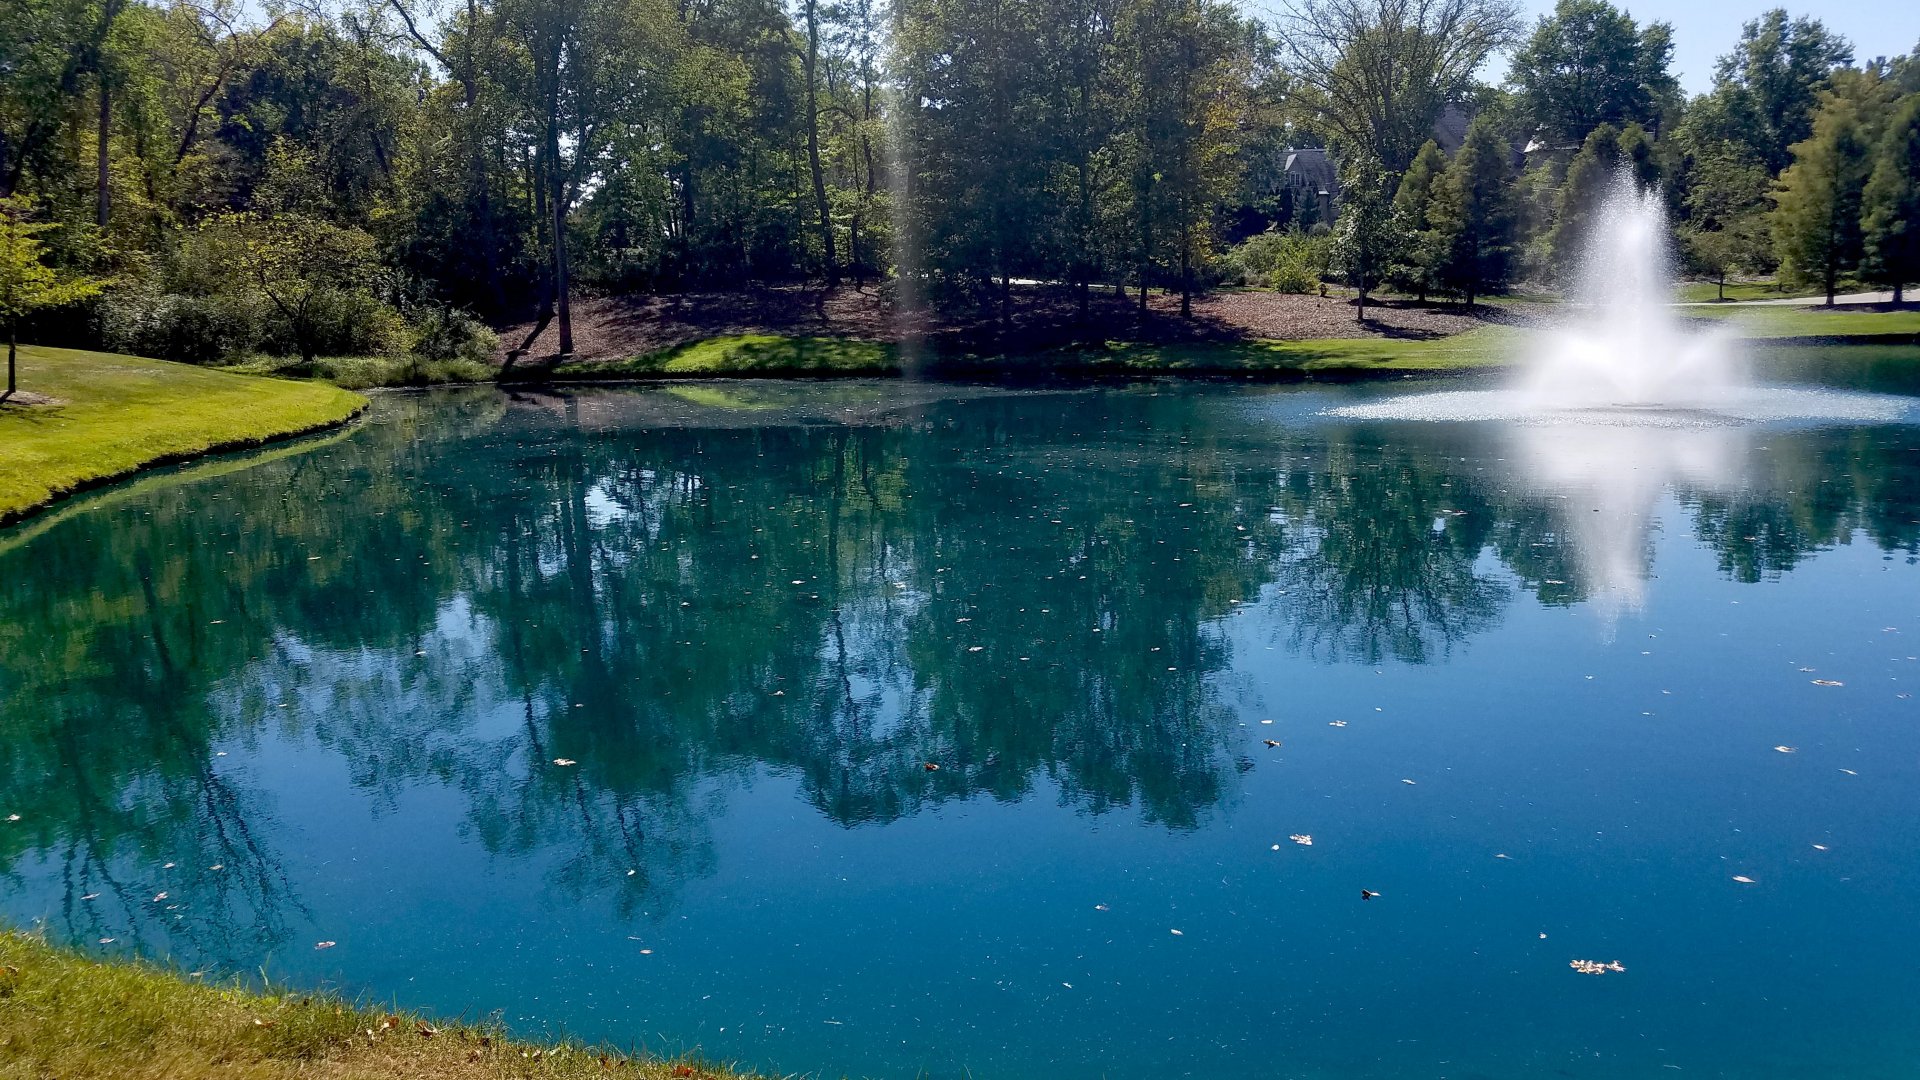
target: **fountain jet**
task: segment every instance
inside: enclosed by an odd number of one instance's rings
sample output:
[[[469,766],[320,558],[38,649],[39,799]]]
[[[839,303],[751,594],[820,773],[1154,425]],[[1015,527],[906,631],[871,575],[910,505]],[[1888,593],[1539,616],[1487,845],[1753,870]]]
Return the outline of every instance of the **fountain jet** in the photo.
[[[1569,322],[1535,340],[1524,360],[1516,389],[1538,410],[1599,409],[1711,409],[1735,396],[1747,383],[1747,374],[1732,341],[1724,332],[1689,330],[1670,307],[1673,268],[1666,209],[1658,189],[1642,189],[1628,170],[1619,171],[1593,222],[1570,300]]]

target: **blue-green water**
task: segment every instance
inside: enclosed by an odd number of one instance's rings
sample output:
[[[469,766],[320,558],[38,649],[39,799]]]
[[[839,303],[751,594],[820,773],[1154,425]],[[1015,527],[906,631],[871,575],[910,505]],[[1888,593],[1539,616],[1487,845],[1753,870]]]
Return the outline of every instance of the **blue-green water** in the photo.
[[[0,807],[1,914],[102,954],[169,956],[191,970],[252,972],[468,1017],[498,1010],[523,1034],[573,1033],[795,1073],[992,1078],[1910,1076],[1920,1061],[1920,429],[1899,401],[1892,421],[1546,429],[1345,419],[1324,410],[1398,391],[1158,385],[1049,391],[852,383],[388,397],[349,435],[118,488],[0,535]],[[1624,965],[1597,977],[1570,968],[1580,958]]]

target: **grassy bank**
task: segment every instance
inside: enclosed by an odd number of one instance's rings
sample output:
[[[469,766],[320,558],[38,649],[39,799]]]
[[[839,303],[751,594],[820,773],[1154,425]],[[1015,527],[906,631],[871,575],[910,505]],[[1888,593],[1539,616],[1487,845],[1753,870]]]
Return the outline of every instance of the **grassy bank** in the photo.
[[[259,993],[235,987],[203,985],[191,978],[139,963],[99,962],[56,949],[30,935],[0,932],[0,1076],[89,1080],[273,1080],[322,1077],[355,1080],[541,1078],[556,1080],[625,1076],[659,1080],[729,1080],[737,1074],[696,1064],[630,1056],[577,1044],[537,1045],[513,1041],[487,1026],[441,1025],[413,1014],[358,1007],[333,997],[283,993]]]
[[[1920,307],[1889,310],[1825,309],[1820,307],[1727,305],[1684,309],[1685,317],[1725,321],[1741,337],[1752,340],[1785,340],[1818,339],[1833,341],[1890,342],[1906,336],[1920,342]]]
[[[257,378],[191,366],[111,354],[30,347],[20,349],[19,388],[54,400],[50,404],[0,405],[0,523],[8,522],[66,495],[152,466],[216,450],[244,447],[337,424],[358,412],[367,403],[360,395],[323,383]]]

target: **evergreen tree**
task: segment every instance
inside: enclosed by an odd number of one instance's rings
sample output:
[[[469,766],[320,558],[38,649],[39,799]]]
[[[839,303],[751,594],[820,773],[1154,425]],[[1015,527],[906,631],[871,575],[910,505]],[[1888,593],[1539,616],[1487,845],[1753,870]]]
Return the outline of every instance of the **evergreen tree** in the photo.
[[[1446,158],[1435,141],[1429,139],[1420,149],[1402,178],[1394,196],[1393,209],[1403,241],[1401,256],[1392,273],[1400,286],[1414,292],[1422,303],[1438,284],[1437,275],[1442,253],[1436,240],[1431,211],[1436,182],[1447,166]]]
[[[1572,271],[1602,203],[1612,186],[1620,161],[1620,132],[1611,125],[1601,124],[1587,135],[1580,150],[1569,163],[1564,181],[1559,190],[1557,214],[1548,241],[1549,258],[1556,275],[1564,280]]]
[[[1469,126],[1464,143],[1447,169],[1436,182],[1431,217],[1445,253],[1439,276],[1447,287],[1461,295],[1471,310],[1477,297],[1504,286],[1512,273],[1514,240],[1510,193],[1509,149],[1489,118],[1481,117]]]
[[[1391,177],[1377,160],[1365,155],[1348,161],[1342,171],[1342,202],[1333,235],[1334,257],[1356,291],[1356,320],[1364,322],[1369,292],[1403,253],[1404,237],[1390,191]]]
[[[1831,307],[1841,275],[1857,268],[1862,255],[1862,199],[1873,165],[1872,118],[1863,106],[1873,103],[1871,80],[1865,77],[1851,85],[1825,93],[1813,123],[1812,136],[1792,146],[1793,163],[1779,177],[1772,227],[1782,276],[1792,281],[1820,284]]]
[[[1863,231],[1864,277],[1892,288],[1895,302],[1901,302],[1905,285],[1920,280],[1920,93],[1911,93],[1901,100],[1882,134],[1875,152],[1872,171],[1863,192]]]

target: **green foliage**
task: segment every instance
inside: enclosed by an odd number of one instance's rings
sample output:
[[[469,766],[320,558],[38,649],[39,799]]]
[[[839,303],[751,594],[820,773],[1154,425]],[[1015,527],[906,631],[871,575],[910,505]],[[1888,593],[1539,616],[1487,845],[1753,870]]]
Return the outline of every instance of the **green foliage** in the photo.
[[[1326,232],[1315,233],[1297,228],[1265,232],[1249,238],[1225,254],[1222,260],[1226,280],[1230,283],[1269,288],[1281,293],[1306,294],[1318,291],[1331,262],[1332,237]]]
[[[1891,116],[1874,152],[1872,170],[1862,194],[1863,273],[1869,280],[1892,287],[1898,295],[1906,284],[1920,281],[1920,92],[1907,93]]]
[[[60,273],[43,261],[43,242],[38,238],[54,227],[51,223],[30,221],[33,205],[21,197],[0,198],[0,320],[6,323],[8,344],[6,396],[14,393],[17,387],[16,348],[20,320],[40,310],[66,306],[97,294],[105,283],[100,280]]]
[[[1823,93],[1810,137],[1792,147],[1793,163],[1780,176],[1771,226],[1782,277],[1789,281],[1820,284],[1831,299],[1841,274],[1858,267],[1863,252],[1862,207],[1864,191],[1873,167],[1874,100],[1881,96],[1877,81],[1864,76]]]
[[[1462,296],[1470,307],[1477,297],[1502,288],[1511,277],[1514,263],[1514,220],[1511,206],[1509,152],[1491,123],[1482,118],[1470,125],[1464,143],[1448,168],[1436,182],[1430,217],[1443,254],[1438,276],[1444,286]]]
[[[1344,272],[1357,295],[1356,317],[1363,320],[1368,293],[1386,276],[1388,269],[1403,257],[1407,242],[1406,230],[1395,211],[1392,178],[1376,159],[1363,155],[1349,162],[1343,172],[1343,197],[1341,211],[1332,235],[1333,263]]]
[[[1570,276],[1602,203],[1613,186],[1620,163],[1620,131],[1604,123],[1592,130],[1586,137],[1579,152],[1569,164],[1558,197],[1558,211],[1548,241],[1549,258],[1557,276],[1564,280]]]
[[[1642,28],[1630,16],[1603,0],[1559,0],[1552,14],[1542,17],[1526,43],[1515,53],[1509,78],[1538,137],[1551,146],[1571,146],[1599,125],[1658,127],[1665,112],[1678,106],[1679,86],[1669,69],[1672,51],[1671,26],[1657,21]]]
[[[1712,92],[1693,106],[1689,122],[1697,142],[1732,142],[1766,167],[1775,176],[1792,160],[1789,147],[1810,137],[1820,92],[1828,87],[1832,73],[1852,58],[1852,47],[1813,18],[1790,19],[1784,9],[1775,9],[1744,25],[1735,50],[1719,59]]]
[[[1414,293],[1423,301],[1440,287],[1439,272],[1443,259],[1443,246],[1436,233],[1432,216],[1435,183],[1447,167],[1446,159],[1435,141],[1430,140],[1423,145],[1402,177],[1394,196],[1393,211],[1404,239],[1399,259],[1390,269],[1392,279],[1400,288]]]

